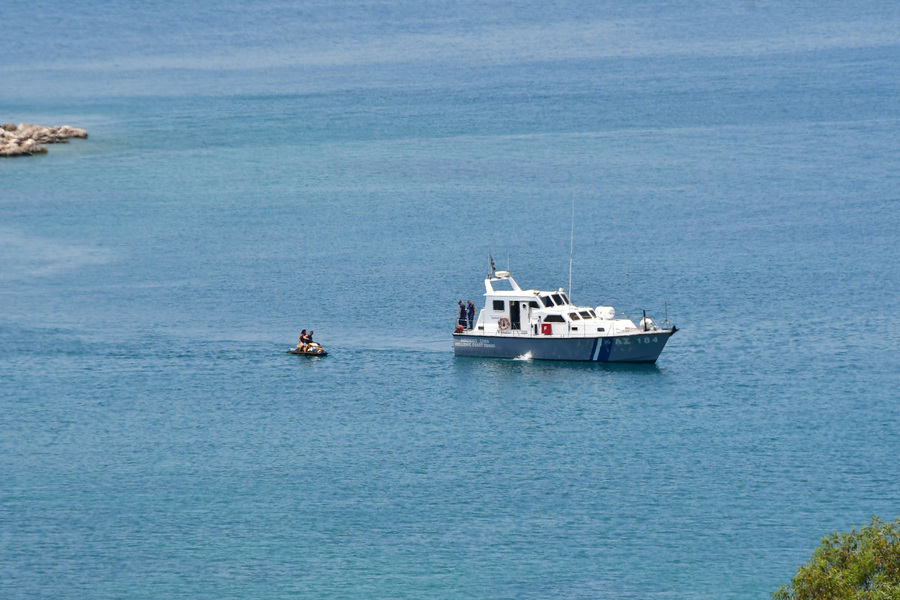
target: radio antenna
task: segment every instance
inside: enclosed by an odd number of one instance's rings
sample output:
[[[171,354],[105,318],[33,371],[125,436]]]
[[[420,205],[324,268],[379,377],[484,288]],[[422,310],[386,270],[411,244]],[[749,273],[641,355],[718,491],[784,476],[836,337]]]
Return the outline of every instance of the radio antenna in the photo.
[[[575,201],[574,188],[572,191],[572,206],[571,225],[570,248],[569,277],[569,291],[568,296],[571,302],[572,294],[572,269],[574,246],[574,234],[575,212]]]

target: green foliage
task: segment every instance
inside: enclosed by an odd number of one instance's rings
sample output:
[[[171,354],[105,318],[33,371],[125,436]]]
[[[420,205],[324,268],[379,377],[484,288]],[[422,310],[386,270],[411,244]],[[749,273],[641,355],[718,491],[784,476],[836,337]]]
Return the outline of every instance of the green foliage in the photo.
[[[851,533],[833,533],[823,539],[808,563],[800,567],[789,585],[783,586],[772,596],[776,600],[900,600],[900,517],[893,522],[882,522],[875,516],[869,525]]]

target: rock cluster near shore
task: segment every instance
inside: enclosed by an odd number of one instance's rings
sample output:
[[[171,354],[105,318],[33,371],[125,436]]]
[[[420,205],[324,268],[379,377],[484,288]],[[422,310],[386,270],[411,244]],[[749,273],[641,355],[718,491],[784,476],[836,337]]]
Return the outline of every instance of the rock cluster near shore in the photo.
[[[0,126],[0,157],[31,155],[38,153],[48,153],[48,148],[39,144],[67,143],[69,138],[88,138],[87,130],[66,126],[45,126],[23,123],[17,125],[4,123]]]

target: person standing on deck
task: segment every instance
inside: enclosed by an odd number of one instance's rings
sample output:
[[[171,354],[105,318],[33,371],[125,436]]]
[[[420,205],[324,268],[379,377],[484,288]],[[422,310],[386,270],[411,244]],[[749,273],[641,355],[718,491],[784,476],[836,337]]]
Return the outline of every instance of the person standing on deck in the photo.
[[[467,325],[467,316],[466,307],[461,300],[458,300],[459,309],[458,316],[458,325],[465,329]]]
[[[471,300],[467,300],[466,313],[467,313],[468,329],[474,329],[475,321],[476,309],[474,305]]]

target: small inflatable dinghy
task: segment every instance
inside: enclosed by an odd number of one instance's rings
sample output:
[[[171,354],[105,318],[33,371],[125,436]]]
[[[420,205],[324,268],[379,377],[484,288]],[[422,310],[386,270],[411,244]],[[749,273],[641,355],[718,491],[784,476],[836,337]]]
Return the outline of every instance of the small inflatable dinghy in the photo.
[[[313,342],[304,349],[297,347],[292,348],[286,351],[286,353],[298,355],[311,356],[326,356],[327,352],[317,343]]]

